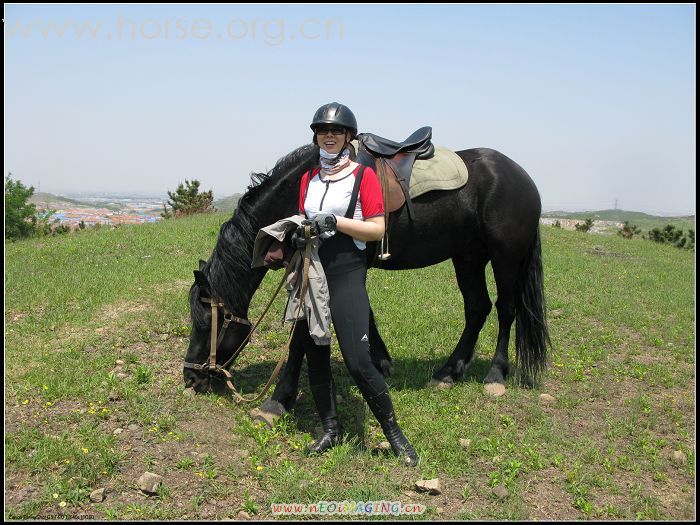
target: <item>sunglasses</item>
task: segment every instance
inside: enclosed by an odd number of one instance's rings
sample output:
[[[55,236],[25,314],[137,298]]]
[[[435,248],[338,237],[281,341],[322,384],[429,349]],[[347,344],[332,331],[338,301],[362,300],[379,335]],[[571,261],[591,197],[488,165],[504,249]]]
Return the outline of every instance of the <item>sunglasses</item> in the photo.
[[[345,134],[346,130],[344,128],[340,127],[318,127],[315,131],[317,135],[325,135],[329,132],[334,135],[341,135]]]

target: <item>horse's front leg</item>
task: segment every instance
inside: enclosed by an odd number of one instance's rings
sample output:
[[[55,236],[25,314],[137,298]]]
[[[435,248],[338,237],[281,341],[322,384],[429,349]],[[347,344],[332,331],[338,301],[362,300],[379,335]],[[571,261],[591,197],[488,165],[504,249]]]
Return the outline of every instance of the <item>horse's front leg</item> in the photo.
[[[255,414],[262,413],[262,415],[268,417],[255,417],[269,424],[269,421],[274,421],[275,417],[281,417],[288,411],[293,410],[298,394],[298,384],[305,353],[302,337],[296,337],[296,333],[290,344],[289,354],[287,362],[278,380],[273,393],[271,397],[264,401]],[[298,322],[295,330],[309,330],[305,322]]]
[[[386,346],[378,331],[372,309],[370,306],[369,329],[369,338],[370,354],[372,362],[377,370],[386,378],[391,376],[393,372],[393,367],[392,360],[389,354]]]

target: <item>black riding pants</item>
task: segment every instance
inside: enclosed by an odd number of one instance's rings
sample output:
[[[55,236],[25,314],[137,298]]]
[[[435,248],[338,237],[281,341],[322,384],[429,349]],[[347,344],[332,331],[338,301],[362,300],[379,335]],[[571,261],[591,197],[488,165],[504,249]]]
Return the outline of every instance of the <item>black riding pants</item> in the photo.
[[[383,377],[374,366],[370,358],[369,345],[369,312],[370,306],[366,286],[367,267],[365,253],[357,248],[350,236],[337,232],[334,236],[324,242],[318,251],[328,283],[331,315],[336,335],[344,361],[352,377],[365,398],[371,398],[383,392],[387,387]],[[309,374],[309,381],[311,385],[330,383],[331,379],[330,358],[330,347],[315,345],[309,335],[307,327],[305,335],[309,342],[305,343]],[[296,331],[295,337],[305,337],[300,331]]]

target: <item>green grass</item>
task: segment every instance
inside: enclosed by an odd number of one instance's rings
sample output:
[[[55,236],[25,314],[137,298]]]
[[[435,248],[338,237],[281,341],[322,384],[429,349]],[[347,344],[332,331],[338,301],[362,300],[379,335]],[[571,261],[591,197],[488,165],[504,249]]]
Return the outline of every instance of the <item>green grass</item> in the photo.
[[[272,519],[271,503],[335,501],[396,501],[425,504],[426,513],[401,519],[541,520],[546,519],[692,519],[694,515],[695,415],[694,253],[645,241],[542,228],[546,291],[553,350],[543,385],[537,390],[522,389],[509,377],[507,394],[492,399],[482,390],[499,331],[495,307],[481,332],[474,361],[464,378],[448,391],[427,388],[432,372],[444,363],[462,333],[464,310],[450,263],[404,272],[369,271],[368,288],[380,330],[395,362],[395,374],[389,381],[400,425],[423,459],[418,470],[405,469],[393,456],[371,451],[383,437],[346,370],[334,343],[331,362],[342,402],[338,408],[350,440],[320,457],[303,456],[318,423],[303,370],[300,386],[307,396],[272,429],[259,426],[248,417],[249,408],[212,394],[189,397],[182,390],[181,368],[190,328],[187,294],[198,259],[208,259],[226,215],[214,214],[115,229],[88,230],[65,236],[12,243],[6,246],[5,375],[6,519],[41,519],[51,517],[106,519],[237,519],[240,511],[259,519]],[[280,296],[262,330],[236,364],[236,382],[248,394],[259,390],[271,372],[288,330],[279,323],[285,300]],[[156,495],[146,497],[135,490],[136,480],[146,469],[164,476],[164,484]],[[257,318],[282,274],[270,272],[252,302],[250,318]],[[441,497],[415,493],[414,481],[438,477],[444,489]],[[91,490],[108,488],[105,502],[89,503]],[[551,406],[538,402],[543,391],[557,398]],[[486,281],[495,304],[495,286],[489,266]],[[682,452],[685,462],[673,459],[673,452]],[[505,488],[506,497],[495,496],[497,487]],[[471,440],[465,449],[459,439]]]

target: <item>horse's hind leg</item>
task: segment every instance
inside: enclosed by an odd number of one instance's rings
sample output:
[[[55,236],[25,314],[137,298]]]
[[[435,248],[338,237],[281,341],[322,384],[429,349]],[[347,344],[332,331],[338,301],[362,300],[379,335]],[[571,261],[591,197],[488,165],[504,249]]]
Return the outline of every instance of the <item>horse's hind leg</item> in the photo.
[[[506,263],[496,259],[492,263],[498,294],[496,304],[499,326],[497,344],[490,371],[484,381],[485,384],[494,383],[504,384],[509,369],[508,358],[508,350],[511,328],[515,319],[516,307],[515,301],[516,285],[516,280],[518,273],[518,267],[511,263]]]
[[[456,347],[445,365],[433,375],[433,384],[438,386],[449,385],[463,376],[467,366],[474,357],[475,346],[480,332],[492,307],[487,288],[485,274],[486,258],[468,261],[455,257],[453,262],[459,287],[464,299],[465,327]]]

